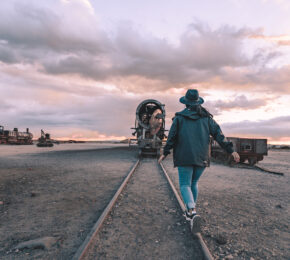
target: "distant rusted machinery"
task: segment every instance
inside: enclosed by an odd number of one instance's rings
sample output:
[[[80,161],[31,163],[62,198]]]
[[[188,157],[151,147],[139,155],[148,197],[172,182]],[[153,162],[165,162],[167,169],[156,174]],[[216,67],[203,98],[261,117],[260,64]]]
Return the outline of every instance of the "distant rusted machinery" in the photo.
[[[32,141],[33,136],[32,133],[29,132],[29,128],[26,129],[26,132],[20,132],[19,133],[18,128],[14,128],[14,130],[13,131],[7,130],[5,130],[3,126],[0,126],[0,144],[10,144],[25,145],[29,145],[33,144],[33,139]]]
[[[267,139],[244,138],[231,137],[227,137],[228,141],[230,141],[233,143],[233,147],[236,152],[240,155],[240,162],[244,162],[247,160],[250,165],[254,165],[259,161],[263,160],[264,156],[268,154],[267,151],[268,151],[267,144]],[[223,161],[227,161],[228,159],[228,154],[220,147],[216,141],[212,141],[211,144],[211,156],[216,159]]]
[[[139,156],[144,155],[155,155],[160,156],[160,149],[162,145],[162,141],[165,136],[164,131],[165,133],[165,112],[164,105],[158,101],[153,99],[147,99],[139,104],[136,110],[136,114],[135,127],[130,129],[134,129],[136,131],[132,135],[136,136],[136,139],[130,139],[129,145],[136,141],[139,148]]]
[[[38,140],[37,146],[40,147],[51,147],[55,144],[53,144],[53,140],[51,138],[50,140],[50,135],[49,133],[45,133],[41,128],[41,136]]]

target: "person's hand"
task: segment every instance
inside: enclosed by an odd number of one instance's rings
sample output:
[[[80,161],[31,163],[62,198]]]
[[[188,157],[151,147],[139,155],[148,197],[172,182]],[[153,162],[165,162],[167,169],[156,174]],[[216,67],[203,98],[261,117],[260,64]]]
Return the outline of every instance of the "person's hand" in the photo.
[[[231,155],[234,159],[234,161],[238,163],[240,161],[240,157],[238,153],[237,152],[233,152]]]
[[[165,155],[161,155],[158,161],[159,164],[164,160],[166,156]]]

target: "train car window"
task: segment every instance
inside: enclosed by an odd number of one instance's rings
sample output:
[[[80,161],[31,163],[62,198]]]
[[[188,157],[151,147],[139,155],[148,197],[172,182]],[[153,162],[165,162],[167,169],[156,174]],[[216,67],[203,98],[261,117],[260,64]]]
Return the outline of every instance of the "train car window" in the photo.
[[[161,109],[156,104],[152,104],[150,103],[148,104],[147,104],[141,107],[139,114],[139,117],[141,121],[144,125],[149,125],[149,121],[150,121],[152,115],[156,109]]]
[[[251,145],[246,144],[242,144],[241,146],[241,150],[251,150],[251,148],[252,150]]]

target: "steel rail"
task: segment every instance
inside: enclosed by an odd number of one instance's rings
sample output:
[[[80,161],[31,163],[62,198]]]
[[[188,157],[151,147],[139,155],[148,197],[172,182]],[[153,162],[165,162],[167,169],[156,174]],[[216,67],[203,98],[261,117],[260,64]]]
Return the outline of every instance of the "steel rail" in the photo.
[[[179,204],[182,211],[186,211],[186,207],[181,198],[179,194],[169,176],[162,163],[162,161],[160,164],[162,171],[164,174],[167,180],[170,185],[173,192]],[[207,246],[203,239],[201,234],[200,233],[196,233],[198,234],[195,234],[200,244],[203,255],[205,260],[214,260],[214,259]]]
[[[238,163],[237,166],[237,168],[251,169],[258,170],[268,173],[277,175],[284,176],[284,173],[271,170],[265,168],[257,165],[251,165],[244,163]]]
[[[271,170],[265,168],[260,166],[254,165],[254,168],[258,169],[258,170],[272,174],[283,176],[284,176],[284,173]]]
[[[118,198],[121,193],[139,164],[140,162],[140,158],[135,164],[126,177],[109,203],[101,215],[98,219],[82,244],[74,255],[72,259],[73,260],[78,260],[82,259],[85,255],[94,238],[99,231],[102,225],[112,209]]]

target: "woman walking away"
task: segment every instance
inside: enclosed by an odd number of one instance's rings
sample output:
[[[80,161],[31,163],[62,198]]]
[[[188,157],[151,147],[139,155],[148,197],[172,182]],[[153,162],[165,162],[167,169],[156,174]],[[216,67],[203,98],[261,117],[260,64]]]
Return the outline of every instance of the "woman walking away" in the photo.
[[[159,163],[167,157],[173,147],[173,157],[174,167],[178,167],[180,191],[184,202],[187,208],[185,215],[186,219],[190,221],[192,232],[199,232],[200,217],[196,213],[196,205],[198,194],[198,181],[206,166],[209,166],[210,155],[209,154],[210,136],[212,136],[227,153],[231,154],[236,162],[239,162],[239,156],[237,152],[234,152],[232,143],[227,141],[220,128],[213,118],[213,116],[204,108],[200,105],[205,101],[199,96],[198,90],[192,89],[187,91],[185,96],[181,97],[179,101],[187,106],[186,108],[180,112],[176,113],[173,121],[163,153],[159,159]]]

